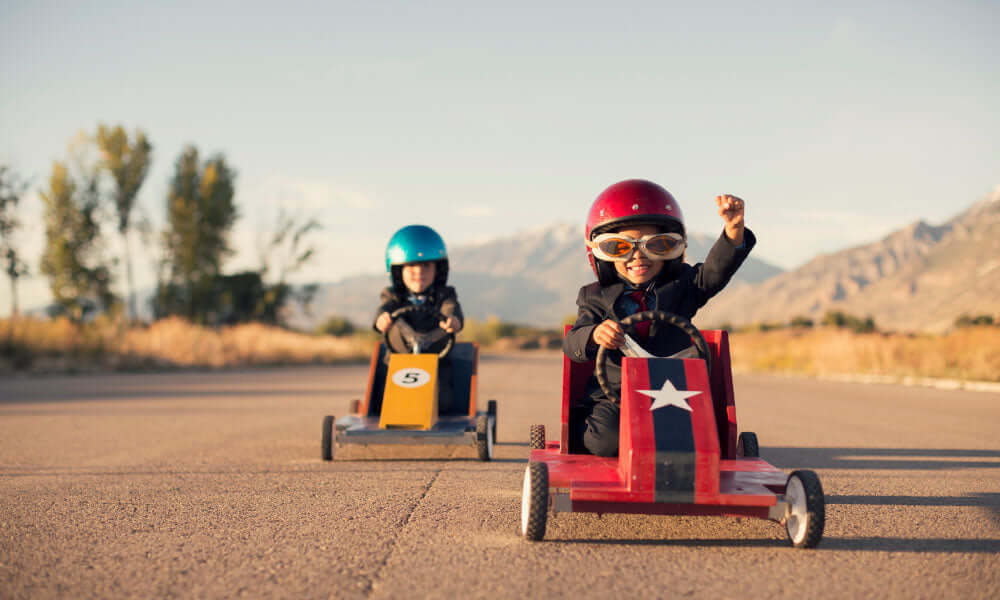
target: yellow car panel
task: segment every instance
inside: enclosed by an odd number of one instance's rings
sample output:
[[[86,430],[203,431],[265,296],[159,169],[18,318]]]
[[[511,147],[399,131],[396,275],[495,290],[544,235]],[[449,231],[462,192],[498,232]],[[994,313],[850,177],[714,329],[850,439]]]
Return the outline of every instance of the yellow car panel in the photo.
[[[393,428],[429,430],[436,424],[438,413],[438,354],[390,354],[379,426],[382,430]]]

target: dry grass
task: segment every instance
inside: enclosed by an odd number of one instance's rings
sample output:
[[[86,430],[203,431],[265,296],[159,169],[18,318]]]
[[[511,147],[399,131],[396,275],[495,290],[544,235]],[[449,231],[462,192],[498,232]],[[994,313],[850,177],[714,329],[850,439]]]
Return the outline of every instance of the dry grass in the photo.
[[[944,335],[858,334],[841,329],[821,327],[813,329],[788,329],[733,334],[732,341],[734,369],[746,372],[774,372],[795,373],[819,376],[858,374],[885,376],[894,378],[925,377],[981,381],[1000,381],[1000,327],[972,327],[959,329]]]
[[[313,336],[253,323],[217,329],[195,326],[179,318],[165,319],[149,326],[127,329],[107,320],[80,326],[65,320],[21,319],[0,321],[0,373],[15,371],[66,371],[154,369],[167,368],[217,368],[291,364],[331,363],[368,358],[374,340],[368,333],[345,337]],[[811,329],[787,329],[732,334],[733,367],[738,371],[795,373],[818,376],[856,374],[892,377],[930,377],[980,381],[1000,381],[1000,327],[967,327],[945,335],[857,334],[841,329],[822,327]],[[493,341],[499,350],[504,344],[496,339],[509,332],[493,331],[486,323],[483,343]]]
[[[107,320],[78,326],[63,318],[54,321],[21,318],[15,321],[0,320],[0,373],[16,370],[63,371],[189,367],[214,368],[290,364],[331,363],[368,357],[372,340],[362,335],[338,338],[330,336],[314,336],[258,324],[247,324],[215,329],[197,326],[176,318],[161,320],[147,327],[123,328]]]

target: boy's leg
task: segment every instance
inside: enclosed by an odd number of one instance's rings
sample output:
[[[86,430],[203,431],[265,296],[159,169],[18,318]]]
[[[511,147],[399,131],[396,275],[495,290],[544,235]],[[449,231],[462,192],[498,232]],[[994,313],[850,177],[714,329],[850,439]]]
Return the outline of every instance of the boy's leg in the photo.
[[[585,401],[581,405],[575,408],[573,417],[571,421],[571,452],[588,452],[597,456],[612,457],[618,455],[620,405],[607,401],[592,402]]]

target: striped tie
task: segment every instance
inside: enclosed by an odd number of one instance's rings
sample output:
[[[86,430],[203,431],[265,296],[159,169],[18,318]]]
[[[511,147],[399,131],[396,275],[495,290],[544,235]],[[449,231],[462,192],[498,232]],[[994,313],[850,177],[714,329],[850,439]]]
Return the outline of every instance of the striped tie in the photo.
[[[637,290],[629,293],[629,295],[638,305],[638,312],[642,312],[647,310],[647,306],[644,292]],[[644,340],[648,339],[650,326],[650,321],[642,321],[634,325],[639,338]]]

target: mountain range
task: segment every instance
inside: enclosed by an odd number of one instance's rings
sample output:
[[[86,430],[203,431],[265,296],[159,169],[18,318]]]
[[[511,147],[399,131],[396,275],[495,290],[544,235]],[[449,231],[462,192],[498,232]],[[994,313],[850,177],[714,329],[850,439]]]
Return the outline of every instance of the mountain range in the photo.
[[[959,314],[1000,314],[1000,185],[990,195],[939,226],[917,221],[875,242],[816,257],[789,272],[751,255],[728,286],[699,312],[694,322],[701,327],[788,321],[799,315],[818,320],[829,310],[839,310],[858,316],[872,316],[880,328],[904,331],[943,331],[952,325]],[[595,279],[585,256],[581,228],[559,223],[549,227],[449,249],[451,274],[448,281],[456,287],[466,317],[484,319],[493,316],[509,322],[553,327],[575,312],[575,301],[579,288]],[[308,316],[298,311],[288,319],[298,327],[311,327],[333,315],[342,316],[366,328],[371,322],[379,291],[388,283],[386,275],[360,275],[320,286]],[[717,237],[699,234],[689,235],[688,262],[702,261]]]
[[[576,311],[575,301],[580,287],[595,280],[587,259],[581,228],[567,224],[557,224],[545,228],[523,232],[474,244],[458,245],[449,249],[449,284],[456,287],[465,316],[483,320],[493,316],[505,321],[553,328]],[[308,328],[334,315],[349,318],[353,323],[367,326],[372,322],[380,290],[388,284],[387,275],[358,275],[320,286],[308,317],[298,310],[288,317],[293,326]],[[744,264],[734,280],[749,284],[762,282],[782,272],[781,268],[751,256]],[[700,261],[705,257],[716,237],[692,233],[689,237],[688,260]]]
[[[999,185],[992,193],[943,224],[932,225],[920,220],[890,234],[879,241],[816,257],[800,267],[752,285],[735,282],[700,311],[696,320],[700,325],[729,323],[735,325],[764,322],[785,322],[798,315],[819,319],[829,310],[838,310],[858,316],[871,315],[879,327],[887,330],[941,332],[952,326],[956,317],[962,314],[990,314],[996,316],[1000,311],[1000,189]]]

